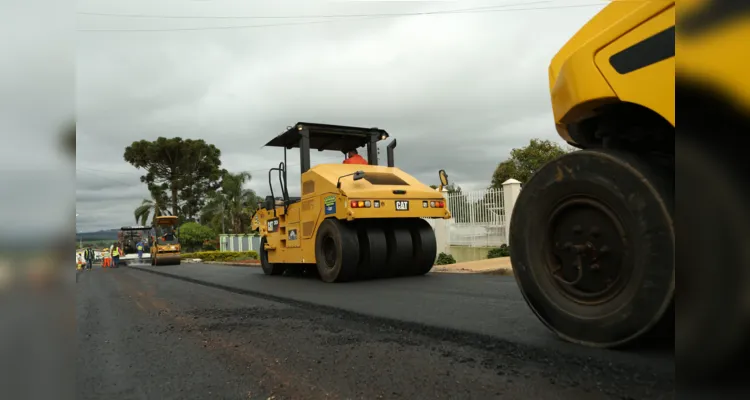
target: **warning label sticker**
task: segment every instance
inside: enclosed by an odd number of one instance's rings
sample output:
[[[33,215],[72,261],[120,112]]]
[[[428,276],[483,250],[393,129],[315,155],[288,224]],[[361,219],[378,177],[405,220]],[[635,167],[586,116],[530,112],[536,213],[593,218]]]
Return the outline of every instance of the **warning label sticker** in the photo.
[[[325,215],[326,214],[327,215],[336,213],[336,197],[335,195],[331,195],[324,198]]]

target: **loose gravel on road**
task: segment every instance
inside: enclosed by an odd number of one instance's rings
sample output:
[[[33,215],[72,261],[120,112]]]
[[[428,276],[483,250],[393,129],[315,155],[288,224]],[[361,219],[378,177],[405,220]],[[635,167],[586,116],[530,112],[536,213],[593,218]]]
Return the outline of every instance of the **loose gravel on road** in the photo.
[[[319,308],[235,292],[128,268],[96,269],[79,273],[77,285],[78,346],[78,399],[112,399],[402,399],[629,399],[674,398],[673,375],[615,363],[609,367],[600,360],[592,361],[585,357],[567,357],[556,351],[544,351],[472,334],[413,324],[327,307]]]

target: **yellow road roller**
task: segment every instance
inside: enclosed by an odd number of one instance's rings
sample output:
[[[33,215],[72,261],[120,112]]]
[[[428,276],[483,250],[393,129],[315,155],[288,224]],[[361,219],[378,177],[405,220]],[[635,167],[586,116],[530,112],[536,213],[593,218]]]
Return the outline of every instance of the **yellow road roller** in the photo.
[[[155,234],[151,241],[150,257],[152,266],[159,265],[180,265],[181,247],[178,238],[178,233],[175,227],[178,223],[178,216],[157,216],[154,222]]]
[[[509,242],[514,276],[528,305],[548,328],[567,341],[595,347],[614,347],[629,344],[649,336],[674,336],[675,262],[674,197],[675,148],[675,1],[612,1],[574,35],[552,60],[549,69],[551,100],[557,131],[563,139],[581,150],[570,152],[544,165],[523,186],[512,213]]]
[[[267,143],[266,147],[280,147],[284,149],[284,161],[268,172],[271,193],[252,217],[252,229],[259,231],[261,237],[259,253],[262,269],[266,275],[282,275],[287,269],[314,267],[323,281],[332,282],[424,275],[430,271],[436,258],[437,247],[434,231],[426,219],[451,217],[441,193],[394,166],[394,150],[397,143],[394,138],[387,147],[387,166],[378,165],[378,143],[390,137],[384,129],[320,124],[299,122]],[[310,155],[311,150],[347,153],[360,148],[366,148],[367,164],[328,163],[311,166]],[[301,169],[301,197],[290,196],[288,192],[286,162],[288,149],[299,148]],[[447,185],[447,175],[441,170],[441,186]],[[278,177],[279,191],[274,192],[274,172]]]

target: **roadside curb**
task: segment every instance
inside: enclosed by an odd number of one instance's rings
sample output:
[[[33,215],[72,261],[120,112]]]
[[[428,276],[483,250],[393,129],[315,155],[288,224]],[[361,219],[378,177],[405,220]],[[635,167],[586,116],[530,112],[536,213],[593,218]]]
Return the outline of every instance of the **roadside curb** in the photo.
[[[513,270],[509,268],[494,268],[496,269],[480,270],[459,269],[449,270],[432,270],[431,272],[439,273],[458,274],[488,275],[513,276]]]
[[[183,260],[181,261],[187,264],[200,264],[223,265],[231,266],[246,267],[260,267],[260,262],[251,262],[253,263],[247,262],[244,263],[240,262],[230,262],[208,261],[191,261]]]

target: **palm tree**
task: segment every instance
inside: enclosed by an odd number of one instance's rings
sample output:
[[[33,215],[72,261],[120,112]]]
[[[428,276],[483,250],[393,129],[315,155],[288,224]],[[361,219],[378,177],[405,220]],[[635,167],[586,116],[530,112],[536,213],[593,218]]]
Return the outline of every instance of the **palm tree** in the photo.
[[[201,211],[200,221],[204,224],[208,225],[217,232],[226,233],[226,225],[227,219],[224,211],[226,207],[223,197],[219,192],[213,192],[209,197],[206,204]]]
[[[166,197],[163,192],[156,190],[151,190],[152,199],[143,199],[142,203],[134,211],[134,216],[137,224],[146,226],[150,215],[151,217],[151,224],[153,224],[155,217],[163,215],[170,215],[167,206],[168,202]]]
[[[209,221],[213,225],[221,225],[221,233],[226,233],[226,229],[228,225],[232,233],[244,233],[249,222],[250,217],[257,207],[257,197],[254,191],[243,187],[247,183],[253,178],[249,172],[241,172],[239,173],[227,173],[222,177],[222,181],[220,189],[211,195],[203,211],[202,220]]]

